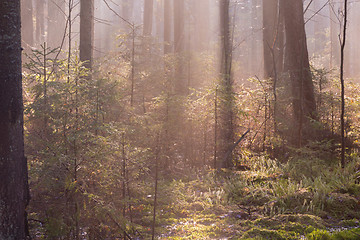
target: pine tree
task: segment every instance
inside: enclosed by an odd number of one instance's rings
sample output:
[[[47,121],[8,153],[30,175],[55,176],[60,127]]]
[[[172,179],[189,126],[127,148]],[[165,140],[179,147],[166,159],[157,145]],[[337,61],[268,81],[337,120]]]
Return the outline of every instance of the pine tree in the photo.
[[[29,199],[27,181],[27,166],[26,159],[24,155],[23,124],[22,82],[21,67],[21,37],[20,0],[8,0],[0,2],[0,54],[1,52],[0,62],[0,154],[0,239],[13,240],[20,240],[26,238],[25,209]]]

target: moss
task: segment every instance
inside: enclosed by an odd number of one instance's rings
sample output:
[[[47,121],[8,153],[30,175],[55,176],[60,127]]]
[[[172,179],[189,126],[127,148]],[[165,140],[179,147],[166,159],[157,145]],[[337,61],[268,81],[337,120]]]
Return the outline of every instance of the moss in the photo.
[[[189,210],[198,211],[202,211],[206,208],[204,208],[204,204],[198,201],[196,202],[192,202],[194,203],[189,204],[188,208]]]
[[[357,229],[352,229],[339,232],[333,234],[331,240],[356,240],[360,239],[360,228],[355,228]]]
[[[287,232],[283,230],[273,230],[256,228],[252,228],[244,234],[242,239],[265,239],[284,240],[299,239],[299,234],[298,234],[294,232]]]
[[[334,193],[330,193],[327,199],[324,210],[337,217],[342,218],[356,218],[360,217],[359,210],[360,210],[359,201],[355,198],[354,197],[349,195],[350,194]]]
[[[282,230],[294,232],[302,234],[305,233],[308,226],[304,224],[290,222],[285,225],[281,227]]]
[[[307,234],[306,237],[309,240],[356,240],[360,239],[360,228],[355,228],[357,229],[351,229],[337,232],[333,233],[332,234],[325,230],[316,229],[310,233]]]
[[[309,240],[331,240],[331,235],[325,230],[315,229],[317,230],[312,231],[312,232],[307,234],[306,237]]]
[[[344,220],[339,223],[340,226],[343,227],[359,227],[360,225],[360,224],[359,220],[355,219],[352,219],[348,220]]]
[[[343,193],[348,193],[353,196],[357,197],[360,196],[360,184],[358,184],[352,183],[354,184],[350,184],[348,187],[340,189],[340,192]]]
[[[307,226],[312,226],[316,228],[322,229],[325,228],[325,224],[323,220],[317,216],[305,214],[282,214],[271,218],[269,217],[261,218],[254,221],[254,224],[257,225],[268,228],[275,229],[292,229],[290,228],[296,229],[301,232],[304,232]]]

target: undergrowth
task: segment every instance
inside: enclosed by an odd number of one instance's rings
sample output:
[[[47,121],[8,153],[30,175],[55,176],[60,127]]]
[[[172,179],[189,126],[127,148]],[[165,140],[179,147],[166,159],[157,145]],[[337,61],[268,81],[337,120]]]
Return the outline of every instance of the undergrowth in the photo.
[[[327,160],[318,153],[312,156],[309,152],[314,151],[309,148],[291,157],[287,164],[283,164],[264,155],[248,153],[245,164],[250,168],[246,171],[224,170],[217,173],[210,171],[206,174],[201,174],[202,177],[194,177],[188,181],[174,180],[166,186],[166,197],[173,205],[167,209],[172,212],[170,222],[166,214],[161,215],[163,225],[159,225],[161,239],[359,239],[360,197],[359,170],[358,172],[359,159],[354,157],[343,170],[333,159]]]

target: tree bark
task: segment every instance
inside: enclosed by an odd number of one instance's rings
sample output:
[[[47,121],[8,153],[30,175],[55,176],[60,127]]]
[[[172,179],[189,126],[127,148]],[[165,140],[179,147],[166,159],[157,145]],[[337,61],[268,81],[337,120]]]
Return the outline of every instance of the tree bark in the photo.
[[[21,9],[22,29],[22,37],[23,47],[24,49],[28,49],[32,47],[33,45],[33,38],[34,28],[33,23],[34,25],[32,13],[33,15],[33,10],[32,1],[28,0],[21,0]]]
[[[21,37],[20,0],[9,0],[0,2],[0,54],[1,52],[0,62],[0,154],[0,239],[13,240],[20,240],[26,238],[25,209],[29,198],[27,184],[27,166],[26,159],[24,155],[23,124],[22,82],[21,71]]]
[[[84,66],[89,69],[93,68],[92,67],[93,61],[93,52],[94,30],[94,0],[81,0],[80,5],[81,3],[80,14],[80,61],[84,62]]]
[[[347,34],[346,36],[347,30],[348,10],[348,1],[346,0],[344,2],[344,21],[342,37],[341,42],[341,58],[340,71],[341,91],[341,121],[341,164],[342,168],[345,168],[345,152],[346,148],[345,143],[345,93],[344,72],[344,62],[345,50],[346,40]]]
[[[278,112],[277,108],[278,102],[278,97],[277,90],[279,83],[279,77],[283,70],[284,41],[284,30],[283,17],[282,10],[279,5],[279,0],[268,0],[263,2],[263,45],[264,67],[264,79],[269,79],[272,83],[272,88],[274,100],[273,105],[274,131],[277,132]]]
[[[233,100],[232,71],[232,51],[230,31],[230,25],[229,8],[230,0],[220,0],[220,17],[221,39],[221,67],[220,71],[219,112],[219,134],[220,139],[219,144],[219,156],[222,161],[222,168],[228,168],[232,166],[232,153],[228,154],[234,141],[233,130]]]
[[[310,69],[307,46],[303,12],[303,4],[302,0],[281,0],[281,4],[283,4],[285,26],[286,44],[285,56],[286,60],[285,70],[288,74],[290,80],[294,118],[297,128],[296,127],[297,133],[297,145],[301,146],[304,135],[308,135],[304,138],[309,138],[312,133],[310,125],[310,119],[316,119],[316,103],[314,93],[314,88]]]
[[[278,40],[277,38],[278,14],[279,11],[278,6],[278,0],[267,0],[263,2],[263,41],[264,63],[264,79],[274,79],[275,71],[275,63],[273,60],[273,56],[275,49],[275,45]]]

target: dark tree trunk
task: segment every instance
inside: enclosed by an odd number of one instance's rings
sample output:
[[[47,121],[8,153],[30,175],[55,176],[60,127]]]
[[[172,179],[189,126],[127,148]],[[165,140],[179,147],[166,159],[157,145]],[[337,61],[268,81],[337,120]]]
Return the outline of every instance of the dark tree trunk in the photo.
[[[264,79],[274,79],[275,75],[276,67],[274,60],[274,56],[275,52],[276,44],[278,41],[278,14],[279,10],[278,5],[278,0],[267,0],[263,2],[263,40],[264,62]]]
[[[176,60],[175,73],[175,93],[180,95],[184,95],[187,93],[185,77],[184,59],[185,40],[184,23],[184,0],[174,0],[174,52],[176,56],[177,62]]]
[[[219,104],[219,135],[220,139],[218,144],[219,148],[219,156],[222,161],[222,167],[227,168],[232,167],[232,160],[231,147],[233,144],[233,99],[232,72],[232,50],[230,32],[229,4],[229,0],[220,0],[220,17],[221,39],[221,64],[220,75]]]
[[[287,72],[290,79],[293,109],[297,133],[296,132],[297,139],[293,139],[297,142],[297,145],[301,146],[301,143],[304,137],[309,139],[311,132],[310,119],[316,119],[316,103],[314,93],[314,87],[310,70],[307,46],[304,23],[303,8],[303,0],[280,0],[283,5],[286,39],[286,47],[285,54],[286,60],[285,71]]]
[[[84,66],[90,69],[92,68],[93,56],[94,22],[94,0],[81,0],[80,15],[80,61],[85,62]]]
[[[29,198],[27,184],[27,166],[26,159],[24,155],[23,124],[22,82],[21,78],[21,41],[20,0],[8,0],[0,2],[0,51],[1,55],[0,60],[0,150],[0,239],[13,240],[20,240],[25,239],[25,232],[26,228],[25,219],[25,209]]]
[[[48,46],[51,48],[61,47],[60,46],[63,41],[63,40],[65,33],[65,26],[66,16],[64,15],[65,11],[65,1],[61,0],[52,0],[48,2]]]
[[[22,29],[22,40],[23,44],[22,45],[24,49],[28,49],[32,47],[33,45],[33,38],[34,28],[33,23],[34,25],[32,13],[33,15],[33,10],[32,1],[28,0],[21,0],[21,9]]]
[[[263,45],[264,67],[264,79],[269,79],[272,83],[272,88],[274,100],[273,105],[274,131],[277,132],[278,112],[278,97],[277,90],[279,83],[279,79],[283,70],[284,41],[284,32],[283,15],[279,5],[279,0],[268,0],[263,2]]]
[[[345,152],[346,148],[345,143],[345,93],[344,72],[344,61],[345,51],[347,27],[348,13],[348,0],[344,0],[344,21],[342,37],[341,42],[341,56],[340,71],[341,91],[341,114],[340,118],[341,124],[341,164],[342,168],[345,168]]]

